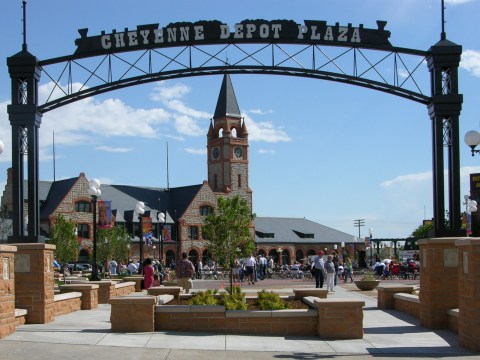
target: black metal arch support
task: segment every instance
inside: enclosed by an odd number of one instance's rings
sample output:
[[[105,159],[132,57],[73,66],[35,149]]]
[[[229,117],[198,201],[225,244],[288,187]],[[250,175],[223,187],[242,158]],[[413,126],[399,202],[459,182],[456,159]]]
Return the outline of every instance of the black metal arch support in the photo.
[[[460,208],[458,125],[462,96],[458,94],[458,67],[462,47],[443,39],[427,52],[417,50],[391,47],[379,49],[305,44],[275,43],[248,44],[231,42],[227,44],[174,46],[160,49],[146,49],[126,52],[87,56],[74,55],[39,61],[25,49],[7,60],[12,83],[12,105],[8,106],[9,119],[12,127],[13,217],[13,235],[8,242],[44,242],[39,232],[40,227],[38,189],[38,133],[43,113],[76,101],[99,94],[139,84],[176,78],[222,74],[227,71],[233,74],[265,74],[304,77],[338,82],[377,90],[427,105],[432,122],[434,205],[435,230],[433,236],[449,236],[461,233]],[[445,205],[443,173],[443,148],[445,141],[448,145],[449,197],[450,223],[445,225]],[[41,71],[54,84],[52,92],[43,104],[39,104],[38,89]],[[24,179],[24,165],[23,158],[28,153],[28,236],[25,230]],[[426,60],[429,62],[431,96],[426,95],[425,85],[429,81],[417,76]],[[333,54],[327,52],[327,47],[341,50]],[[228,60],[222,60],[228,49]]]

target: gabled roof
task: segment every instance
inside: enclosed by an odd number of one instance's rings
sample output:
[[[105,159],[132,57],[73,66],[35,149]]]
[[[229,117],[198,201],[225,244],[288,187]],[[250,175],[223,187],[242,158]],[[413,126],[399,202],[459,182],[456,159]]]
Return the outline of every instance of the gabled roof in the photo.
[[[145,203],[145,211],[151,212],[152,222],[157,223],[157,215],[159,211],[166,213],[166,223],[172,223],[182,216],[202,186],[203,185],[196,185],[166,189],[162,188],[130,186],[131,185],[116,185],[102,184],[100,200],[112,201],[112,210],[116,210],[116,222],[127,222],[136,221],[133,217],[133,210],[137,202],[141,201]],[[76,177],[53,182],[39,181],[39,185],[40,201],[42,202],[41,211],[41,220],[47,220],[78,180],[80,178]]]
[[[224,76],[221,87],[214,115],[214,119],[220,118],[231,117],[236,117],[240,118],[241,115],[238,104],[230,77],[227,72]]]
[[[53,182],[47,182],[39,181],[39,200],[43,201],[40,208],[40,220],[48,220],[49,216],[53,213],[58,206],[72,188],[79,178],[75,177],[76,178],[71,178],[57,181]],[[48,189],[46,197],[44,193],[48,187]],[[28,198],[28,194],[25,194],[26,198]]]
[[[353,242],[353,235],[339,231],[317,223],[303,218],[285,218],[263,217],[254,217],[256,235],[255,239],[257,243],[316,243],[320,242],[325,243],[340,243],[342,242],[349,243]]]

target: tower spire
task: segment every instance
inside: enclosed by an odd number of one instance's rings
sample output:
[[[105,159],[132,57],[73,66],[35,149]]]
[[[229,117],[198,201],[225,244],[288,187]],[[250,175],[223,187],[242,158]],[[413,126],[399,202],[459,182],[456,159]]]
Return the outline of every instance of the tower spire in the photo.
[[[214,119],[229,117],[233,117],[240,118],[241,115],[237,101],[233,87],[229,74],[225,73],[222,83],[214,115]]]

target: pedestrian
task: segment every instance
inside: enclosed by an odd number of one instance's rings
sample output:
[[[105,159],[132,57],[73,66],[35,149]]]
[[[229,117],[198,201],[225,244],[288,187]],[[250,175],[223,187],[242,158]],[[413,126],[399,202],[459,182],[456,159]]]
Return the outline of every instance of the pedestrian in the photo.
[[[192,262],[189,260],[186,252],[182,252],[182,257],[175,266],[175,273],[177,277],[177,281],[178,285],[184,288],[186,294],[193,288],[193,283],[192,278],[195,273],[195,268]]]
[[[113,258],[110,262],[110,275],[117,275],[117,267],[118,265],[117,263]]]
[[[143,273],[144,289],[149,289],[152,285],[154,281],[154,269],[152,265],[152,258],[148,258],[144,260]]]
[[[130,261],[127,267],[129,274],[132,275],[137,273],[138,269],[136,265],[133,261]]]
[[[324,255],[323,251],[318,251],[317,255],[312,263],[312,269],[314,273],[316,285],[316,288],[323,288],[324,278],[324,266],[323,255]]]
[[[333,260],[333,255],[328,255],[327,261],[325,264],[325,271],[327,275],[327,290],[330,292],[335,292],[335,279],[336,275],[335,266]]]
[[[154,276],[153,284],[152,285],[153,287],[157,287],[161,285],[160,278],[161,276],[157,273],[155,273]]]
[[[350,278],[352,283],[353,283],[352,269],[352,265],[351,261],[349,257],[347,257],[346,260],[344,267],[344,282],[346,283],[348,278]]]
[[[338,255],[336,251],[335,250],[332,254],[332,260],[334,265],[335,271],[334,284],[336,287],[337,283],[337,279],[339,274],[339,259]]]
[[[251,284],[255,285],[254,274],[255,272],[256,262],[255,258],[252,253],[249,258],[247,258],[245,262],[246,266],[246,273],[249,285]]]

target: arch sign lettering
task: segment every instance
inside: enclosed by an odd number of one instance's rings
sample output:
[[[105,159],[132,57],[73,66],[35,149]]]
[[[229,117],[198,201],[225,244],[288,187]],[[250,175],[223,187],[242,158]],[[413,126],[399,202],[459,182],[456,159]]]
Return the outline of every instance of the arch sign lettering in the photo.
[[[367,29],[362,26],[355,27],[348,23],[348,26],[328,25],[326,21],[305,20],[303,24],[298,24],[293,21],[281,20],[276,21],[254,20],[245,20],[236,24],[232,29],[226,24],[216,21],[201,21],[193,23],[175,23],[162,28],[157,24],[137,26],[136,30],[115,31],[111,33],[88,37],[88,29],[79,29],[81,37],[75,41],[77,48],[75,54],[81,56],[88,56],[106,54],[110,52],[138,50],[166,46],[178,46],[193,43],[197,45],[203,45],[225,43],[232,41],[239,43],[245,42],[268,43],[299,43],[324,44],[342,46],[359,46],[367,48],[393,48],[388,39],[391,32],[384,30],[387,21],[377,21],[378,29]]]
[[[42,114],[75,101],[125,87],[174,78],[222,74],[226,72],[238,74],[261,74],[308,77],[358,86],[384,92],[426,105],[432,125],[434,213],[434,236],[438,237],[463,235],[461,228],[460,168],[459,159],[459,119],[463,97],[458,92],[458,70],[462,48],[447,39],[443,31],[439,41],[427,50],[394,47],[389,40],[391,33],[386,29],[387,21],[377,21],[377,28],[367,28],[362,25],[331,23],[319,20],[304,20],[302,24],[291,20],[243,20],[231,26],[220,21],[203,21],[194,22],[176,22],[163,26],[156,24],[139,25],[134,29],[114,30],[90,36],[87,28],[78,30],[80,35],[75,41],[76,49],[73,54],[55,58],[40,60],[28,52],[25,39],[21,51],[7,59],[12,85],[12,101],[8,108],[9,119],[12,127],[13,233],[8,242],[44,242],[40,229],[38,185],[39,149],[38,143]],[[43,72],[63,96],[51,96],[42,104],[38,103],[37,90]],[[90,74],[82,87],[71,86],[77,66]],[[26,174],[28,182],[28,231],[25,230],[24,178]],[[137,54],[137,59],[122,59],[122,71],[112,71],[118,56]],[[351,73],[344,72],[337,63],[349,55],[352,62]],[[344,48],[336,57],[325,57],[322,47]],[[395,76],[384,74],[380,65],[391,60]],[[427,62],[429,74],[418,81],[415,76]],[[367,58],[367,51],[376,53],[377,59],[372,61]],[[160,66],[150,59],[159,55],[163,62]],[[302,54],[308,54],[309,64],[303,64],[301,60]],[[406,56],[416,58],[410,67],[405,60]],[[444,179],[444,162],[448,163],[448,177]],[[24,155],[28,156],[27,173],[24,172]],[[446,209],[451,216],[448,224],[444,221]],[[399,72],[408,73],[406,79],[400,79]],[[241,46],[253,44],[260,47],[256,49]],[[420,84],[424,79],[430,79],[430,84]],[[228,60],[222,55],[229,49]],[[236,49],[240,49],[238,56],[232,55]],[[362,68],[359,61],[366,58]],[[297,46],[295,52],[287,48]],[[201,48],[201,57],[195,54]],[[263,50],[270,55],[261,55]],[[448,196],[444,195],[447,186]]]

